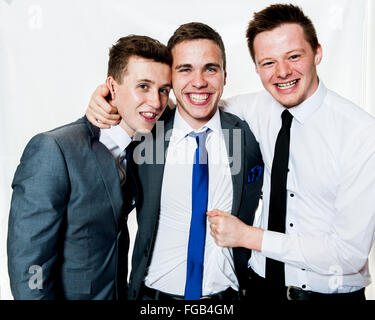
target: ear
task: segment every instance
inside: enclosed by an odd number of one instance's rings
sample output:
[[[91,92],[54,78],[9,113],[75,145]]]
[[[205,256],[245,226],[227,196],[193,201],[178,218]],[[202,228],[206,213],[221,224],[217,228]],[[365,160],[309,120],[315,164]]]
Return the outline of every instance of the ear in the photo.
[[[109,90],[111,97],[111,99],[112,101],[116,99],[116,91],[117,83],[112,76],[109,76],[106,81],[106,85]]]
[[[322,59],[323,55],[323,53],[321,45],[319,44],[316,50],[314,59],[315,65],[319,65]]]
[[[227,73],[225,70],[224,73],[224,87],[226,84]]]

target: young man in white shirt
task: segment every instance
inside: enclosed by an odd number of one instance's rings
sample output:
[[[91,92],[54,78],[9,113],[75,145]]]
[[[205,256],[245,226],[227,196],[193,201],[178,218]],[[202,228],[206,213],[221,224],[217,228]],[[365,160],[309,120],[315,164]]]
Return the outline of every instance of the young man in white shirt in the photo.
[[[130,279],[129,299],[189,299],[234,300],[239,298],[238,292],[246,283],[247,263],[251,251],[241,248],[222,248],[216,245],[213,239],[206,230],[206,211],[219,207],[235,213],[237,217],[250,225],[259,201],[262,178],[262,161],[259,147],[247,124],[235,116],[218,110],[218,106],[226,80],[226,61],[224,45],[219,34],[207,25],[193,22],[180,26],[169,40],[168,45],[173,57],[172,74],[172,83],[177,102],[177,108],[164,118],[164,129],[162,135],[172,131],[170,138],[164,139],[161,143],[168,152],[162,163],[139,164],[138,169],[143,195],[143,199],[137,208],[138,230],[133,253],[133,267]],[[193,161],[198,142],[195,135],[206,133],[205,147],[208,155],[208,172],[207,201],[205,210],[200,212],[200,221],[205,223],[200,232],[192,232],[195,214],[194,208],[205,193],[198,190],[204,182],[194,185],[194,176]],[[191,262],[190,247],[197,247],[198,238],[203,238],[204,246],[201,258]],[[190,284],[195,270],[199,270],[198,283]],[[157,130],[153,137],[155,146],[159,146]],[[193,295],[190,287],[199,288]],[[90,121],[97,123],[97,119],[90,117]],[[225,139],[225,133],[229,134],[229,139]],[[154,154],[161,151],[156,149]]]
[[[247,226],[233,217],[217,210],[208,213],[212,234],[219,245],[231,247],[237,246],[254,249],[249,263],[250,277],[248,296],[254,299],[270,297],[275,299],[318,300],[364,300],[364,288],[369,284],[368,257],[373,242],[375,223],[375,208],[372,200],[375,193],[375,119],[355,105],[327,89],[318,77],[316,69],[322,58],[322,49],[318,42],[312,22],[304,14],[301,9],[292,5],[273,5],[255,14],[246,31],[250,52],[266,92],[235,97],[224,103],[227,111],[235,113],[247,121],[260,144],[265,166],[263,193],[263,212],[254,227]],[[279,177],[272,178],[281,162],[275,155],[278,145],[278,135],[282,135],[282,114],[287,109],[290,113],[289,143],[281,148],[288,149],[285,170],[285,186],[278,191],[278,207],[271,209],[272,203],[277,196],[272,196],[273,188],[277,188]],[[275,219],[274,212],[279,216],[285,214],[276,228],[270,227],[270,219]],[[281,272],[275,279],[275,265]],[[286,206],[284,214],[280,208]]]

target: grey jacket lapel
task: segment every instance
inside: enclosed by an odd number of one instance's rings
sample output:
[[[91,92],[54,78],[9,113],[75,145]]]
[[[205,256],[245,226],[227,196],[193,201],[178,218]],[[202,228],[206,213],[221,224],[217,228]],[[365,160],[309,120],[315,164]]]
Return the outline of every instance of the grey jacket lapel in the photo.
[[[157,122],[152,132],[153,153],[152,160],[152,164],[139,165],[139,176],[141,177],[144,196],[147,200],[147,210],[142,210],[142,219],[146,219],[149,220],[150,225],[155,226],[156,224],[160,209],[160,203],[162,184],[166,157],[166,153],[169,143],[169,139],[174,120],[174,111],[172,113]]]
[[[229,134],[229,139],[225,139],[226,146],[232,175],[233,193],[232,214],[236,216],[238,215],[238,213],[241,201],[243,185],[244,177],[244,166],[243,168],[244,160],[244,135],[242,130],[237,125],[238,121],[230,117],[224,112],[220,111],[220,117],[221,121],[222,129],[226,130]],[[241,144],[234,146],[233,142]],[[239,142],[238,139],[240,136],[241,140]]]
[[[98,165],[99,172],[101,176],[106,187],[108,198],[110,199],[116,225],[118,227],[122,212],[123,200],[122,190],[118,173],[114,157],[103,144],[99,142],[100,129],[90,124],[85,116],[84,119],[89,129],[91,136],[90,138],[91,148],[95,157],[95,159]]]

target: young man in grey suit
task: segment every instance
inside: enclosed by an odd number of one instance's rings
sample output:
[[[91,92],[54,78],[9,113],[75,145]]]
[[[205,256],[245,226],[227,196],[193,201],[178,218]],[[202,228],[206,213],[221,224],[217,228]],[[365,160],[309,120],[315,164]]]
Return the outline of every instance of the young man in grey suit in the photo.
[[[28,143],[14,177],[13,184],[13,194],[9,219],[8,242],[8,266],[12,292],[15,299],[120,299],[126,297],[127,258],[129,243],[127,224],[127,215],[134,207],[139,195],[138,184],[131,156],[133,146],[132,139],[136,131],[150,131],[166,107],[171,85],[171,56],[166,46],[149,37],[132,35],[120,39],[110,50],[107,82],[111,103],[116,105],[122,117],[120,125],[104,131],[90,124],[85,117],[75,122],[36,136]]]
[[[133,252],[132,269],[129,286],[129,299],[154,299],[161,300],[186,299],[193,300],[197,299],[230,300],[238,299],[240,289],[244,286],[250,251],[242,248],[229,249],[216,246],[207,229],[206,219],[206,211],[214,207],[226,208],[244,222],[251,224],[258,204],[262,182],[262,159],[258,145],[247,124],[235,116],[219,111],[218,106],[226,80],[226,63],[224,46],[220,35],[208,26],[201,23],[189,23],[179,27],[167,43],[173,57],[172,74],[173,89],[177,102],[177,108],[165,118],[164,128],[160,130],[158,123],[154,129],[153,142],[154,150],[152,163],[139,164],[138,170],[143,196],[137,207],[138,229]],[[198,173],[197,164],[207,166],[208,180],[203,179]],[[89,105],[104,104],[95,93]],[[196,157],[202,153],[209,156],[203,164]],[[88,113],[91,122],[97,123],[95,118]],[[197,218],[202,225],[197,228]]]

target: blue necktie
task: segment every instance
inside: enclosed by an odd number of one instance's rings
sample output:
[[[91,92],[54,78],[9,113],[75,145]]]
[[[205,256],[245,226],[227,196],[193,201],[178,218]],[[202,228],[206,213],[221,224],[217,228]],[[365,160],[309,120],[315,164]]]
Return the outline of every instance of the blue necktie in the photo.
[[[185,300],[197,300],[201,299],[202,289],[203,270],[205,241],[206,233],[206,216],[208,197],[208,157],[205,143],[209,129],[204,132],[198,133],[190,133],[189,136],[195,137],[197,143],[197,147],[195,152],[194,159],[192,181],[192,213],[189,236],[187,262],[187,270],[185,290]]]

